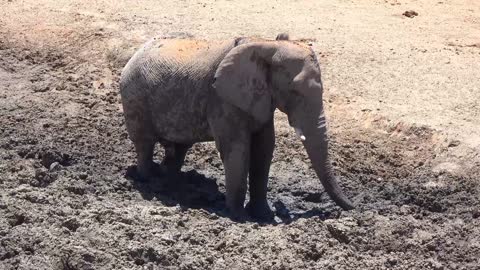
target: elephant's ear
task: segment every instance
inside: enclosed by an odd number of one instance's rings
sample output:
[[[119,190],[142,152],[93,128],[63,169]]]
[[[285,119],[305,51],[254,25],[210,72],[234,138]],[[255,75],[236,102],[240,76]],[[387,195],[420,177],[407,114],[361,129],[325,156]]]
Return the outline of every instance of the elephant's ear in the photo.
[[[215,73],[215,81],[213,86],[216,90],[217,94],[227,102],[236,106],[249,114],[260,123],[265,123],[272,117],[274,108],[272,102],[272,89],[268,79],[270,71],[270,64],[274,49],[263,42],[255,42],[237,46],[230,51],[221,62]]]

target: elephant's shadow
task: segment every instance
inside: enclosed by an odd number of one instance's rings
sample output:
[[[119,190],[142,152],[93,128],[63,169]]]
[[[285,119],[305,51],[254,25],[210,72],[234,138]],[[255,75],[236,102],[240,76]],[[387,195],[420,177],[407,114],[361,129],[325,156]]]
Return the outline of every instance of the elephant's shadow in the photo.
[[[228,216],[225,210],[225,195],[219,190],[219,186],[215,178],[209,178],[201,174],[194,170],[168,175],[161,175],[154,177],[148,181],[141,180],[136,171],[136,166],[130,166],[127,171],[125,176],[132,182],[134,188],[138,190],[144,199],[149,200],[156,200],[160,201],[167,206],[174,206],[178,205],[183,209],[202,209],[220,216]]]
[[[136,166],[130,166],[127,171],[125,176],[132,181],[133,187],[140,192],[143,198],[147,200],[157,200],[168,206],[175,206],[179,205],[182,209],[202,209],[217,216],[230,218],[225,206],[225,194],[220,190],[216,179],[207,177],[193,170],[178,173],[174,175],[166,175],[155,177],[149,181],[141,181],[136,172]],[[290,223],[300,218],[305,218],[318,217],[324,220],[335,216],[334,212],[317,209],[313,209],[305,211],[290,211],[291,206],[287,206],[281,200],[271,200],[271,205],[276,217],[270,221],[249,219],[248,221],[256,222],[266,224],[277,224],[281,223],[286,224]]]

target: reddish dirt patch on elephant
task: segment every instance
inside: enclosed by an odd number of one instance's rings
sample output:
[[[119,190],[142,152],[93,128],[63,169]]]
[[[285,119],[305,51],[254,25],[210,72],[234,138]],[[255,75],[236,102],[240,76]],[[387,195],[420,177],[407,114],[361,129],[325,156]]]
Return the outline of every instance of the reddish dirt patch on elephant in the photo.
[[[166,54],[176,58],[183,59],[190,59],[194,57],[209,47],[209,43],[205,41],[195,40],[183,39],[185,40],[179,39],[181,40],[162,42],[161,50]]]

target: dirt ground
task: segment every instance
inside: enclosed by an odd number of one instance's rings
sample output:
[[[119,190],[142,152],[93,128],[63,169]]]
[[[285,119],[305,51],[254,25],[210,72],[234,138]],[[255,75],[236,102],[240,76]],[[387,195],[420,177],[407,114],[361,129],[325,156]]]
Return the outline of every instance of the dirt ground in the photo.
[[[473,0],[432,1],[428,0],[241,1],[215,0],[135,1],[0,0],[0,269],[467,269],[480,269],[480,2]],[[358,206],[354,211],[343,212],[328,198],[315,175],[304,150],[281,113],[276,114],[276,144],[269,185],[269,200],[276,214],[275,221],[264,225],[256,222],[236,223],[225,217],[223,168],[213,143],[196,144],[189,154],[177,188],[161,182],[146,184],[136,182],[127,176],[135,161],[134,148],[127,136],[118,93],[119,72],[137,47],[152,36],[212,39],[224,39],[251,35],[273,38],[280,32],[288,32],[294,39],[302,39],[314,46],[322,67],[334,165],[342,186]],[[401,14],[412,9],[419,15],[410,18]],[[162,149],[158,147],[158,160],[163,156]]]

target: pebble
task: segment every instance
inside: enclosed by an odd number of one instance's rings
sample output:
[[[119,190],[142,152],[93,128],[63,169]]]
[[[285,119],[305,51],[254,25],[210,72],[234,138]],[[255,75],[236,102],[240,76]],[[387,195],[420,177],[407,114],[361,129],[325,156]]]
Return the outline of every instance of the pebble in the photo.
[[[54,171],[60,169],[60,164],[59,162],[55,162],[51,164],[49,168],[49,171]]]

